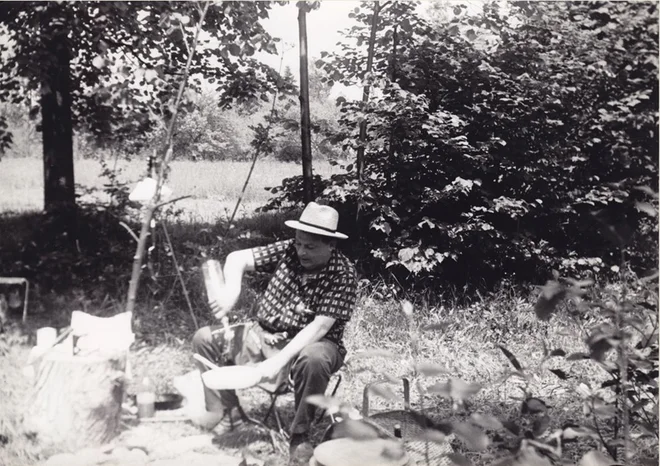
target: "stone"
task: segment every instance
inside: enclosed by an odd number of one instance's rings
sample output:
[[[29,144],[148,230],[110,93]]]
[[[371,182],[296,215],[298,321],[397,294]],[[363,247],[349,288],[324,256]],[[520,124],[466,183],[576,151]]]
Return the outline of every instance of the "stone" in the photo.
[[[206,454],[193,452],[189,452],[176,458],[160,459],[149,463],[149,466],[179,466],[183,465],[206,466],[240,466],[242,462],[241,458],[230,456],[220,452],[211,454]]]
[[[209,434],[201,434],[182,438],[174,442],[170,441],[156,446],[152,455],[155,458],[170,458],[176,456],[178,456],[191,451],[206,448],[212,448],[213,446],[212,442],[213,436]]]
[[[44,464],[44,466],[69,466],[75,463],[76,457],[73,453],[62,453],[61,454],[57,454],[50,457]]]
[[[105,460],[107,455],[99,448],[85,448],[75,453],[75,460],[76,464],[85,465],[92,465],[100,463]]]

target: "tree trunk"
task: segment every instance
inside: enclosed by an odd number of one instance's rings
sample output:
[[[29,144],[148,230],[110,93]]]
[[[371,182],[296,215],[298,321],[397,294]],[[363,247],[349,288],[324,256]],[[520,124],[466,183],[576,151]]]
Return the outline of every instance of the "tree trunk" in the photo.
[[[314,200],[311,143],[309,96],[309,88],[308,65],[306,20],[307,5],[303,2],[299,7],[299,13],[298,17],[299,27],[300,59],[300,94],[301,116],[301,131],[302,153],[303,179],[303,195],[305,204]]]
[[[70,53],[67,35],[68,31],[64,5],[52,4],[47,7],[54,13],[41,15],[41,38],[44,49],[42,66],[41,99],[44,173],[44,210],[55,218],[62,231],[69,233],[70,237],[75,230],[76,212],[73,155],[73,141],[70,82]]]
[[[40,443],[53,445],[71,451],[97,446],[107,443],[119,434],[121,410],[124,391],[124,372],[126,368],[126,354],[111,356],[77,356],[67,353],[52,351],[41,361],[25,418],[25,427],[38,435]]]
[[[365,74],[371,73],[373,66],[374,50],[375,46],[376,32],[378,23],[378,19],[381,8],[379,3],[377,0],[374,4],[368,48],[367,62]],[[358,182],[361,182],[364,169],[364,157],[366,141],[367,124],[365,118],[360,122],[359,129],[359,144],[356,156],[356,167]],[[370,86],[366,85],[363,90],[362,101],[365,107],[369,99],[370,90]]]

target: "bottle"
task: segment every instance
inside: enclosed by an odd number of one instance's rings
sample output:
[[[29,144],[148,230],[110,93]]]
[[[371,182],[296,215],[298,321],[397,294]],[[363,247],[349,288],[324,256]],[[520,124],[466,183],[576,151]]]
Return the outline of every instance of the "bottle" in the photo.
[[[400,424],[395,424],[394,427],[394,436],[397,438],[402,438],[402,433]]]
[[[155,399],[156,398],[155,391],[148,377],[144,377],[138,391],[136,398],[139,419],[155,417]]]
[[[202,264],[202,268],[206,290],[209,301],[213,300],[221,294],[224,283],[224,277],[221,265],[218,260],[208,260]]]

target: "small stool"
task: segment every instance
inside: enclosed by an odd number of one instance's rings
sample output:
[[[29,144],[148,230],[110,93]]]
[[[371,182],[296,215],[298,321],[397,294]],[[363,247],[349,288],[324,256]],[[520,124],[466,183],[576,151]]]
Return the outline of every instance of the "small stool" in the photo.
[[[0,285],[25,285],[25,289],[23,307],[22,322],[25,323],[27,318],[28,297],[29,289],[29,281],[22,277],[0,277]]]
[[[272,413],[275,418],[280,433],[287,435],[277,408],[277,400],[283,395],[293,392],[293,380],[289,376],[287,383],[283,383],[278,387],[273,388],[272,386],[262,385],[257,385],[257,387],[268,394],[270,398],[270,405],[262,422],[265,424]],[[336,379],[335,383],[330,396],[335,396],[336,393],[342,381],[341,368],[330,377]],[[323,410],[314,422],[318,424],[325,414],[325,410]]]

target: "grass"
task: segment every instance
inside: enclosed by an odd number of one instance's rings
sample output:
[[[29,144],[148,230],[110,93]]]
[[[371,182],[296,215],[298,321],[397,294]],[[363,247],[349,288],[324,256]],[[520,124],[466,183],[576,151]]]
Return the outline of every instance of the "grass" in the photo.
[[[176,207],[183,210],[182,219],[189,222],[213,222],[230,216],[241,193],[250,168],[250,162],[173,161],[168,186],[173,189],[173,197],[192,196],[176,203]],[[40,210],[43,206],[43,165],[39,158],[4,158],[0,161],[0,212],[26,212]],[[258,160],[238,212],[239,216],[246,216],[268,201],[270,194],[265,188],[278,186],[284,178],[302,174],[300,165],[265,159]],[[75,183],[86,189],[100,189],[109,181],[99,178],[102,168],[98,160],[76,159],[74,167]],[[116,164],[119,180],[134,185],[146,173],[146,162],[142,160],[128,160],[119,159]],[[328,175],[339,169],[324,161],[314,161],[314,170],[316,174]],[[86,195],[81,198],[90,201],[96,198],[107,201],[101,192],[92,196]],[[108,161],[111,168],[115,166],[114,161]]]
[[[571,381],[562,381],[545,369],[534,369],[542,357],[543,342],[550,348],[563,348],[567,353],[584,350],[583,329],[560,314],[550,322],[536,322],[529,297],[507,290],[501,290],[468,305],[460,306],[449,303],[437,308],[421,305],[415,306],[415,319],[420,326],[441,323],[444,330],[420,332],[419,359],[444,366],[448,373],[424,380],[424,386],[454,378],[481,384],[483,388],[471,402],[470,411],[490,414],[499,418],[521,421],[520,407],[522,399],[521,382],[514,377],[502,382],[502,375],[511,370],[511,365],[497,345],[502,344],[515,354],[525,370],[534,374],[529,389],[534,395],[549,402],[553,428],[572,422],[579,422],[582,417],[581,404],[572,390],[576,380],[595,383],[602,380],[602,373],[592,365],[551,361],[547,367],[562,369],[570,375]],[[376,299],[364,289],[346,335],[346,344],[350,355],[374,349],[391,351],[395,356],[358,359],[348,364],[338,396],[360,409],[363,386],[385,373],[398,377],[408,373],[412,358],[410,340],[406,322],[397,301]],[[140,313],[144,327],[162,325],[164,320],[170,321],[166,333],[169,337],[151,341],[139,340],[133,351],[134,383],[146,375],[159,383],[159,391],[172,391],[172,378],[192,369],[189,341],[192,333],[185,311],[169,311],[167,316]],[[0,435],[8,436],[10,441],[0,453],[0,463],[9,466],[24,465],[26,459],[38,459],[51,452],[41,450],[28,433],[20,430],[20,410],[16,409],[23,401],[27,383],[18,369],[25,357],[26,345],[12,344],[10,353],[0,360],[0,374],[13,376],[0,402],[0,410],[7,414],[0,426]],[[419,408],[421,401],[433,418],[454,421],[467,420],[467,413],[453,411],[450,402],[435,395],[423,395],[413,388],[412,395],[413,407]],[[263,458],[278,461],[285,458],[271,451],[262,438],[251,445],[241,443],[225,444],[223,450],[236,454],[245,447],[252,448],[252,453]],[[490,464],[495,457],[502,457],[502,452],[491,449],[474,454],[458,441],[453,446],[470,458],[476,466]],[[257,390],[246,390],[240,394],[249,411],[263,414],[267,400]],[[403,408],[401,403],[372,396],[371,412]],[[173,425],[163,428],[162,437],[200,433],[187,425]],[[574,454],[584,453],[586,446],[583,442]],[[284,406],[290,411],[292,400],[287,398]],[[402,394],[398,386],[392,386],[395,393]],[[204,312],[207,322],[211,318]]]

